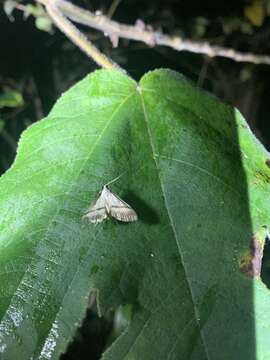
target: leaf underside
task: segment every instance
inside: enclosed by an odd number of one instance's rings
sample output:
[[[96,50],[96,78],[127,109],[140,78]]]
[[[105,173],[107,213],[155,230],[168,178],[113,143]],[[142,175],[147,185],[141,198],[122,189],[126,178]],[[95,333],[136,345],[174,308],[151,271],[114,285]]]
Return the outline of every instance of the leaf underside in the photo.
[[[21,138],[15,163],[0,181],[0,359],[58,359],[84,317],[91,289],[98,291],[98,306],[101,314],[122,304],[132,304],[133,314],[129,327],[103,355],[103,359],[156,359],[231,359],[264,359],[270,356],[268,343],[270,334],[269,293],[256,272],[255,259],[250,256],[250,248],[255,238],[262,249],[264,241],[264,227],[269,224],[270,194],[269,190],[270,170],[267,165],[268,153],[251,133],[245,121],[237,111],[195,87],[179,74],[168,70],[159,70],[146,74],[138,84],[117,71],[99,70],[87,77],[65,93],[55,105],[48,117],[28,129]],[[124,173],[110,188],[135,209],[139,217],[139,222],[126,224],[109,220],[95,226],[81,221],[82,214],[105,184]]]

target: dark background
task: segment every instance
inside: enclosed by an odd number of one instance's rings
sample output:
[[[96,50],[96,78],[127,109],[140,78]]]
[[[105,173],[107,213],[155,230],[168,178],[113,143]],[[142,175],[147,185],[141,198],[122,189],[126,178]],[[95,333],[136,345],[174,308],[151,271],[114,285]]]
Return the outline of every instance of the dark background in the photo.
[[[54,28],[53,33],[38,30],[35,25],[35,17],[31,16],[24,20],[22,10],[14,9],[12,22],[3,11],[3,1],[0,5],[0,95],[11,90],[20,91],[24,100],[23,105],[15,107],[0,107],[0,175],[8,168],[13,161],[16,151],[16,143],[22,131],[32,123],[46,116],[61,93],[98,67],[67,39],[59,30]],[[236,62],[223,58],[209,58],[205,56],[186,52],[179,52],[163,47],[150,48],[142,43],[120,39],[118,48],[113,49],[109,39],[100,32],[80,27],[101,50],[128,71],[135,79],[139,79],[145,72],[157,68],[170,68],[182,73],[201,87],[215,94],[220,98],[238,108],[242,113],[259,139],[270,149],[270,123],[269,119],[270,109],[270,66]],[[162,29],[165,33],[177,35],[196,40],[206,40],[213,44],[231,47],[237,50],[270,55],[270,1],[264,0],[240,1],[232,0],[221,1],[211,0],[121,0],[112,19],[129,24],[134,24],[138,18],[156,29]],[[78,333],[75,341],[70,347],[63,359],[97,359],[111,334],[113,316],[110,314],[99,321],[94,311],[89,311],[83,327]],[[104,14],[108,13],[113,0],[83,0],[75,3],[92,11],[101,10]],[[19,4],[26,5],[27,1]]]

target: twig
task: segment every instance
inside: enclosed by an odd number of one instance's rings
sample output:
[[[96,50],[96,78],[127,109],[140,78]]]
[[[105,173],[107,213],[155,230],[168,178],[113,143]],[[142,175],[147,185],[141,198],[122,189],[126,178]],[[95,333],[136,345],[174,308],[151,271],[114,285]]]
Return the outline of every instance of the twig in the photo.
[[[122,71],[125,71],[119,67],[116,63],[109,59],[103,54],[82,34],[59,10],[57,5],[58,5],[57,1],[53,0],[36,0],[43,4],[46,8],[47,12],[55,24],[65,35],[71,39],[74,44],[75,44],[90,57],[99,65],[104,68],[110,69],[112,68],[116,68]]]
[[[64,15],[75,22],[94,28],[101,31],[106,35],[110,37],[114,46],[117,46],[117,42],[118,38],[126,38],[131,40],[135,40],[143,42],[150,46],[154,46],[158,45],[170,47],[178,51],[186,51],[200,54],[204,54],[210,57],[223,57],[231,59],[238,62],[247,62],[259,64],[265,64],[270,65],[270,55],[259,55],[252,53],[245,53],[220,46],[211,45],[207,42],[199,42],[191,40],[186,40],[179,36],[169,36],[157,31],[155,31],[144,25],[143,21],[138,21],[135,26],[125,25],[112,20],[105,16],[98,13],[96,14],[72,4],[65,0],[55,0],[55,2]]]
[[[210,61],[209,57],[204,57],[203,66],[202,64],[201,70],[198,77],[197,84],[198,87],[203,87],[203,84],[207,75],[208,68],[209,62]]]
[[[110,7],[107,13],[107,16],[110,20],[111,19],[115,12],[121,1],[122,0],[113,0],[113,2],[112,2]]]

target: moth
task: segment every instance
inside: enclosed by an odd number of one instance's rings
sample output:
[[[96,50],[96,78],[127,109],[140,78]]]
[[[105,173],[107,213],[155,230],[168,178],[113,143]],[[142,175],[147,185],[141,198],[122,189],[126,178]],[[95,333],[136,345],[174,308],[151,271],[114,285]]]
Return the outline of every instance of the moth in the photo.
[[[125,202],[115,194],[108,189],[107,185],[104,185],[96,201],[92,204],[90,206],[86,211],[82,218],[82,219],[87,218],[93,223],[96,224],[100,223],[107,218],[112,217],[120,221],[126,222],[130,222],[137,221],[138,217],[135,211],[131,207],[130,205]]]

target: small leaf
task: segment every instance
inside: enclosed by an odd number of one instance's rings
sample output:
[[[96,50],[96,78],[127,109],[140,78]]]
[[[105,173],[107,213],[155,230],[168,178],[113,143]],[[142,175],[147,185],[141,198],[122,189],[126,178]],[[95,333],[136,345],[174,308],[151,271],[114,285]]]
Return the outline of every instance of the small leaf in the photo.
[[[263,0],[252,0],[250,5],[247,5],[244,10],[245,15],[248,20],[254,25],[258,27],[261,27],[264,21],[266,13],[264,4]]]
[[[198,17],[195,19],[193,33],[195,37],[200,38],[204,36],[205,36],[206,31],[208,23],[208,20],[206,18],[202,17]]]
[[[42,31],[46,31],[47,32],[52,33],[53,25],[51,20],[46,16],[39,16],[41,17],[37,17],[35,21],[36,28]]]
[[[20,92],[13,90],[8,90],[1,94],[0,95],[0,108],[7,107],[11,107],[11,108],[15,107],[19,107],[23,105],[24,103],[22,95]]]
[[[3,7],[4,11],[10,20],[10,21],[14,21],[14,17],[12,15],[13,11],[16,7],[18,2],[13,0],[5,0],[4,3]]]
[[[5,125],[5,121],[4,120],[0,118],[0,134],[3,129],[4,129]]]
[[[47,16],[45,11],[41,5],[39,4],[31,5],[33,4],[26,4],[24,8],[25,9],[24,14],[24,18],[26,18],[30,16],[31,15],[36,18],[41,17],[45,17]]]

